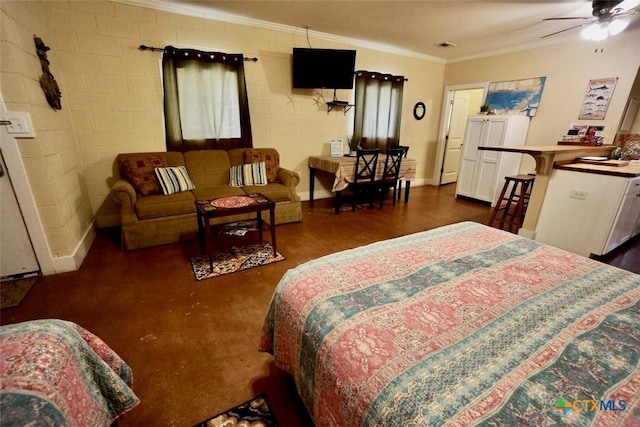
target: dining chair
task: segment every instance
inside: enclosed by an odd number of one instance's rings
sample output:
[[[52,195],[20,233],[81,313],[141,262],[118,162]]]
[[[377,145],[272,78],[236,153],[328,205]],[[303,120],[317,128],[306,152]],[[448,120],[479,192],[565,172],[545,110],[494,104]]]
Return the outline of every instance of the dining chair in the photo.
[[[357,149],[354,180],[349,186],[353,192],[352,205],[352,211],[356,210],[356,204],[364,194],[368,197],[370,208],[373,208],[374,198],[376,194],[377,185],[375,180],[380,149],[376,148],[374,149]]]
[[[396,203],[396,198],[398,190],[400,166],[403,158],[406,152],[405,148],[389,148],[387,151],[381,180],[378,183],[379,203],[379,207],[382,208],[384,200],[390,189],[393,188],[393,193],[392,202],[394,206]]]
[[[395,192],[396,196],[396,200],[400,200],[402,192],[402,181],[404,180],[399,178],[397,182],[397,192]],[[399,148],[404,149],[404,153],[403,157],[406,158],[410,147],[396,144],[395,144],[390,147],[393,148]],[[406,202],[408,199],[408,186],[405,191],[407,193],[405,199]]]

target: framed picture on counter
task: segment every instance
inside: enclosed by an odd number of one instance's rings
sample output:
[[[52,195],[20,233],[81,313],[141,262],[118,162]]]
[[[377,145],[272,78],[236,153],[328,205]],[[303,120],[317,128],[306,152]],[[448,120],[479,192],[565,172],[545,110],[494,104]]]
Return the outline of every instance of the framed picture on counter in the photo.
[[[344,154],[343,140],[335,139],[331,141],[331,157],[342,157]]]

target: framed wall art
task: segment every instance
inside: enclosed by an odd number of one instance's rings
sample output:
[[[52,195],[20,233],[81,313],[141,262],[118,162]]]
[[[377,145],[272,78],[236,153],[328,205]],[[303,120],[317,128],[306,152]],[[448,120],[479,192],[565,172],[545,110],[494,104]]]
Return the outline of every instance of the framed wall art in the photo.
[[[487,94],[484,104],[489,106],[491,111],[497,114],[503,114],[522,115],[531,117],[535,116],[538,109],[545,83],[547,77],[536,77],[526,79],[498,82],[490,82]]]
[[[581,120],[604,120],[613,93],[618,79],[617,77],[608,78],[594,79],[589,81],[582,107],[578,118]]]

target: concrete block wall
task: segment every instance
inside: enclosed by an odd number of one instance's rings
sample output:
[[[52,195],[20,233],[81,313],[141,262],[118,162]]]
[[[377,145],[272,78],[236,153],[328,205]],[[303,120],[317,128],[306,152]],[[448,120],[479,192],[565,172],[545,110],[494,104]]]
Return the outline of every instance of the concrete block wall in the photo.
[[[55,114],[56,126],[63,126],[67,134],[58,133],[56,138],[65,138],[67,148],[63,153],[72,159],[59,164],[48,158],[47,167],[59,173],[63,167],[70,168],[73,161],[83,190],[82,221],[90,221],[93,214],[100,226],[118,225],[117,209],[108,197],[113,178],[113,159],[120,152],[159,151],[165,150],[160,60],[162,53],[137,50],[140,44],[162,47],[166,45],[245,54],[260,61],[245,63],[254,142],[255,147],[274,147],[280,151],[282,164],[299,172],[303,175],[300,191],[303,198],[309,193],[307,159],[309,155],[329,153],[329,140],[337,138],[346,140],[353,122],[352,112],[334,111],[327,115],[325,103],[333,98],[333,91],[294,91],[291,87],[291,52],[293,47],[308,46],[304,28],[286,32],[183,15],[110,1],[36,2],[17,2],[8,9],[29,9],[28,15],[12,13],[5,20],[15,21],[24,27],[22,41],[26,64],[16,67],[31,74],[30,96],[41,104],[39,89],[33,84],[38,72],[29,34],[38,34],[51,48],[49,54],[54,72],[63,93],[63,110]],[[445,64],[355,47],[332,41],[309,38],[314,47],[358,49],[357,68],[407,75],[410,79],[404,107],[409,115],[418,99],[430,103],[430,113],[438,109]],[[430,114],[431,120],[403,124],[403,142],[415,146],[411,156],[426,157],[428,141],[435,142],[437,127],[436,114]],[[54,205],[59,215],[67,215],[79,207],[69,203],[66,207]],[[33,190],[39,200],[52,197],[50,188]],[[338,99],[352,99],[353,91],[337,91]],[[34,177],[43,174],[41,164],[30,167]],[[7,69],[6,87],[14,76]],[[12,94],[16,101],[23,99],[25,94]],[[424,170],[424,164],[419,162],[418,177]],[[60,229],[60,220],[49,225]],[[46,162],[40,155],[34,163]],[[69,243],[80,237],[74,234]],[[77,190],[66,196],[78,195]],[[61,144],[54,143],[57,151]]]
[[[47,102],[39,82],[42,71],[40,61],[36,54],[34,35],[41,37],[48,46],[52,46],[53,37],[47,13],[43,11],[43,2],[0,2],[1,15],[0,74],[0,87],[6,107],[11,111],[26,111],[30,113],[37,136],[33,139],[18,139],[17,143],[49,250],[52,258],[62,258],[72,255],[78,248],[79,244],[91,230],[93,215],[80,152],[69,107],[69,100],[64,87],[59,59],[55,50],[47,52],[50,68],[63,92],[63,110],[53,110]],[[8,165],[9,169],[19,165]]]

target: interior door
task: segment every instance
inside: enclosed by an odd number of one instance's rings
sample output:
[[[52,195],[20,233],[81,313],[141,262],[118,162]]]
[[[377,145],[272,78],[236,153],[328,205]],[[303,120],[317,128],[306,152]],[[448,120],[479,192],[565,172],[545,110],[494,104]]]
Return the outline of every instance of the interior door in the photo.
[[[446,184],[456,182],[460,166],[461,152],[470,102],[470,95],[467,93],[455,92],[451,108],[451,114],[446,139],[446,143],[440,184]]]
[[[459,176],[456,187],[456,195],[461,195],[471,197],[475,195],[477,183],[476,179],[479,156],[478,146],[482,144],[485,137],[485,121],[481,118],[473,117],[468,119],[465,134],[465,142],[462,147],[462,156],[460,166]]]
[[[487,202],[493,203],[496,191],[497,175],[500,162],[504,153],[496,151],[478,151],[479,155],[479,161],[477,165],[476,179],[477,181],[474,197]],[[485,137],[480,145],[484,146],[491,145],[489,146],[504,145],[507,126],[507,119],[503,118],[491,118],[485,122]]]
[[[11,182],[1,150],[0,151],[0,256],[0,278],[5,279],[38,274],[40,270],[34,250]],[[5,126],[0,126],[0,135],[3,139],[12,137],[7,133]]]

